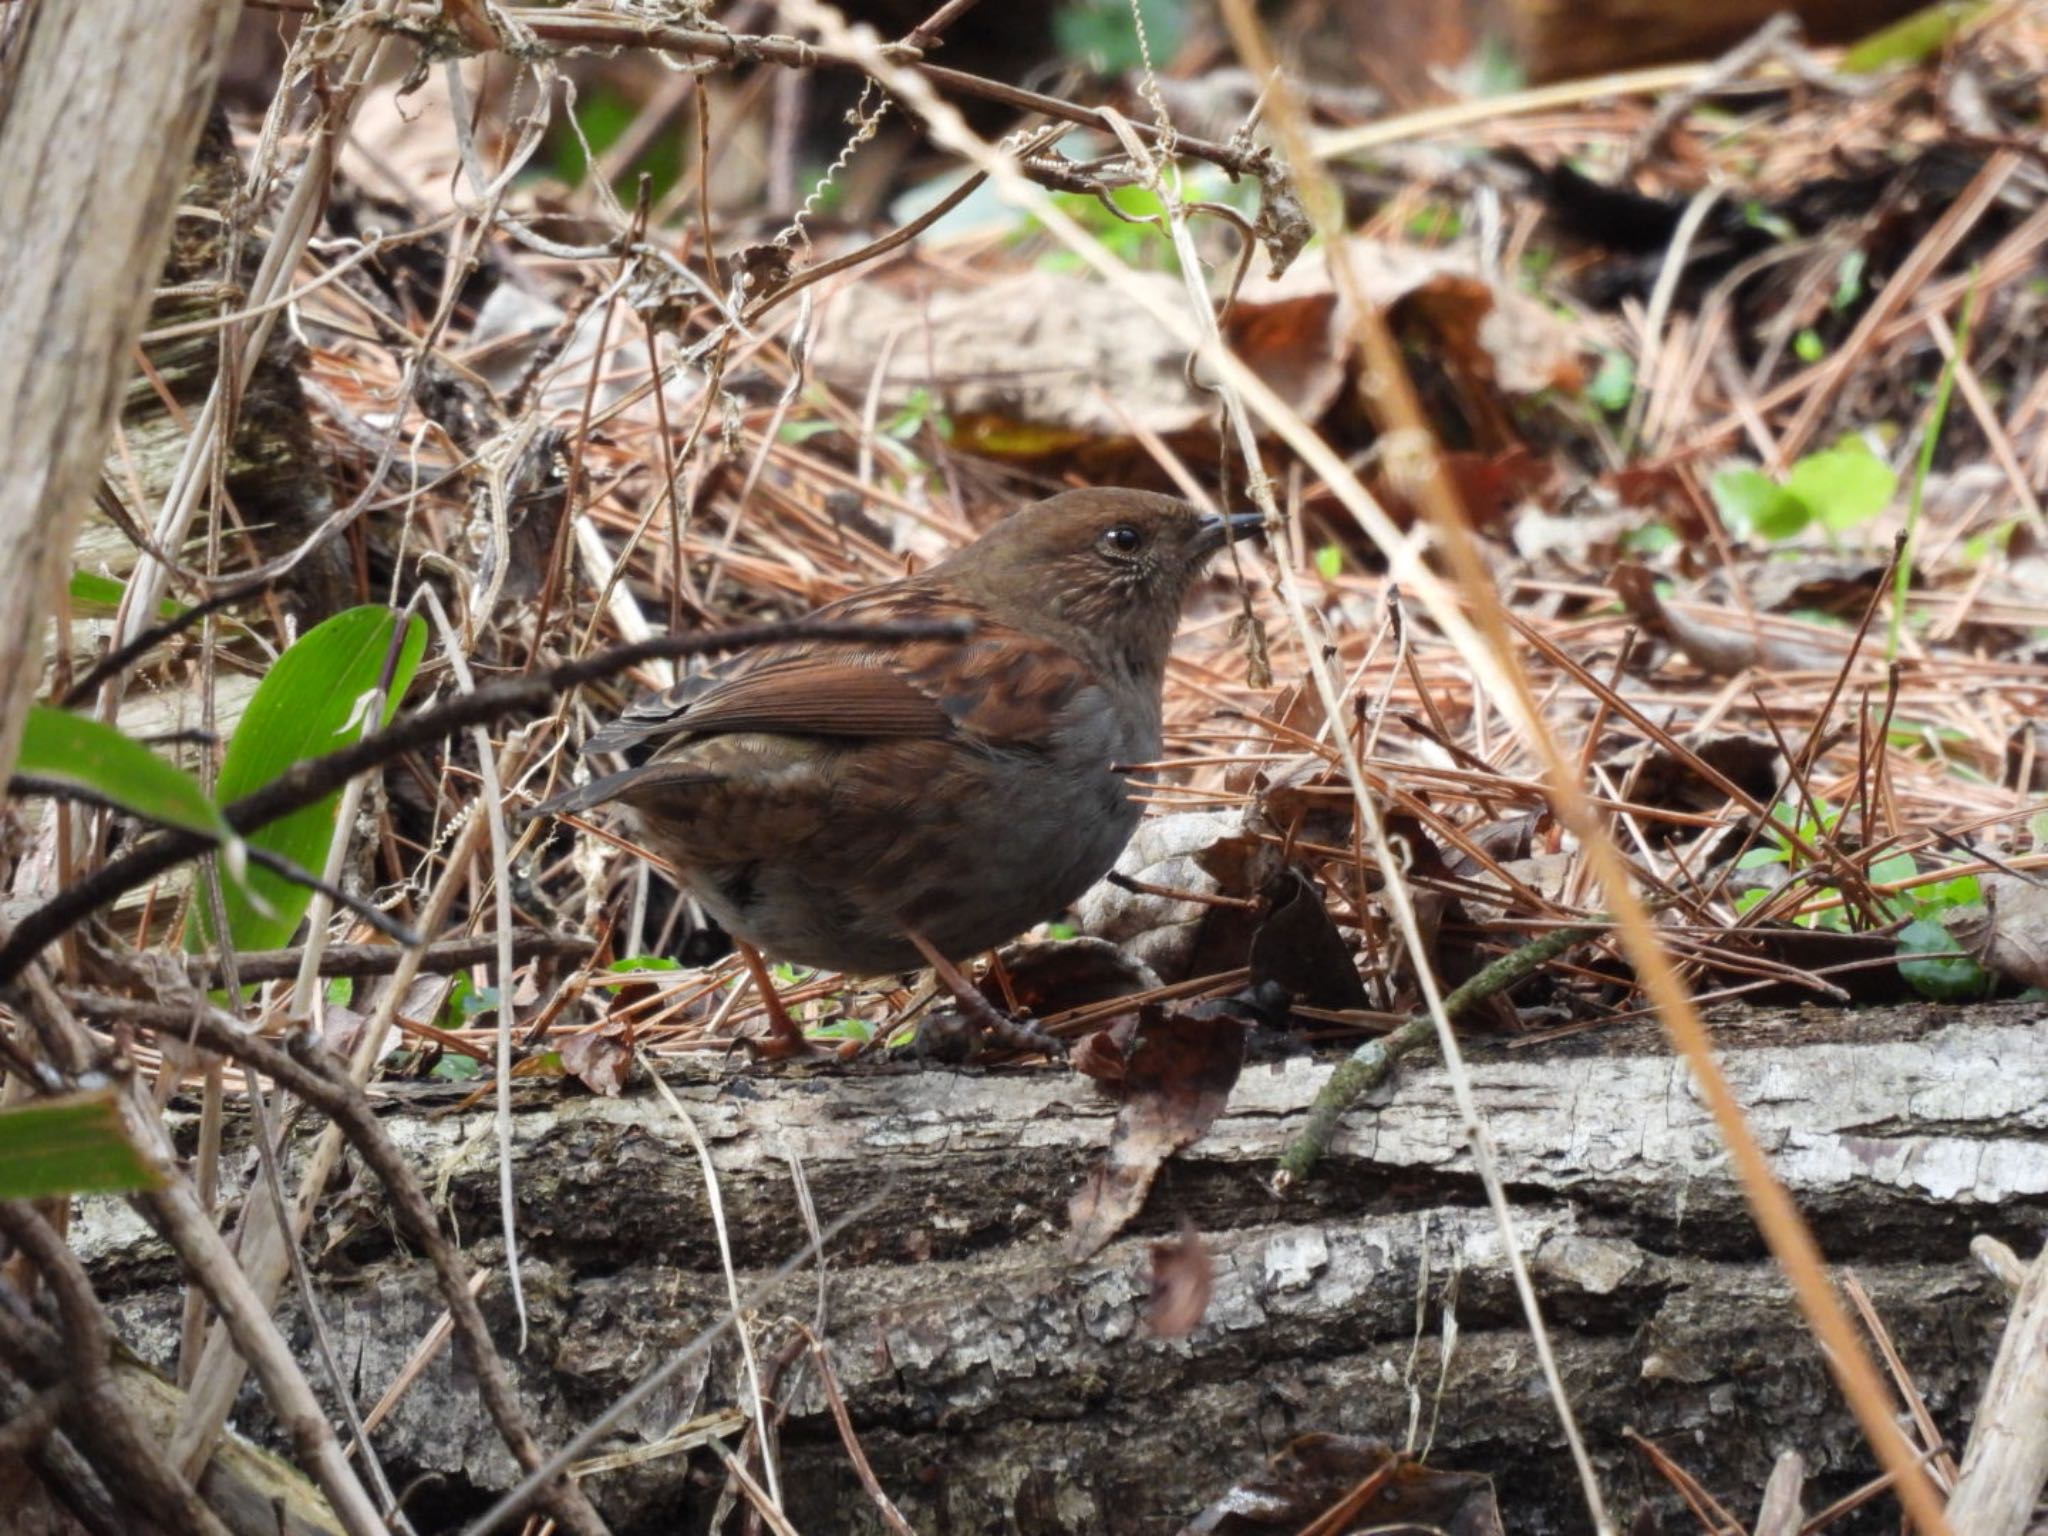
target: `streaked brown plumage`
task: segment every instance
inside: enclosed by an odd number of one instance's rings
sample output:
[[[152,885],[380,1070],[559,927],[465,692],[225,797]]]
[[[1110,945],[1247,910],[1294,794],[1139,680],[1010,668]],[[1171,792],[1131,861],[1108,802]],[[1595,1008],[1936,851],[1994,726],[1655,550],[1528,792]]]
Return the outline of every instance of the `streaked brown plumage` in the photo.
[[[1161,749],[1161,684],[1184,596],[1212,553],[1257,517],[1205,518],[1180,501],[1147,492],[1072,491],[1026,507],[929,571],[850,596],[818,610],[816,617],[855,621],[967,618],[968,638],[875,645],[810,642],[747,652],[635,704],[589,740],[587,753],[659,741],[651,760],[562,795],[543,811],[579,810],[612,800],[625,804],[646,844],[676,865],[684,885],[734,937],[786,962],[870,975],[975,955],[1060,912],[1112,866],[1140,817],[1118,765],[1154,760]]]

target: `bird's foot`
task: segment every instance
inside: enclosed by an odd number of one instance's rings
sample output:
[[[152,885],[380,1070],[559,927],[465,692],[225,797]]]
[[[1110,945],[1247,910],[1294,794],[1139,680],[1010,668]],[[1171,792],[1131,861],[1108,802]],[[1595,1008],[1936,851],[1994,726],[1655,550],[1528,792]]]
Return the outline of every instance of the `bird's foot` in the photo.
[[[950,1009],[932,1008],[920,1021],[912,1048],[918,1057],[931,1064],[958,1064],[997,1054],[1040,1054],[1063,1061],[1069,1052],[1068,1042],[1050,1034],[1029,1017],[1006,1016],[978,997],[979,1008],[963,1004]]]
[[[836,1052],[807,1038],[782,1003],[765,962],[757,950],[743,941],[736,941],[736,947],[753,980],[767,1015],[768,1034],[743,1038],[743,1044],[750,1058],[758,1062],[778,1062],[796,1060],[813,1060],[836,1057]]]
[[[752,1061],[774,1063],[793,1061],[818,1061],[838,1058],[838,1051],[810,1040],[797,1029],[786,1034],[771,1027],[770,1032],[764,1035],[742,1037],[741,1043]]]
[[[1070,1050],[1068,1042],[1050,1033],[1028,1015],[1006,1015],[989,1006],[986,1017],[974,1021],[980,1032],[980,1047],[984,1052],[994,1048],[1025,1054],[1041,1054],[1055,1060],[1065,1060]]]
[[[1043,1029],[1028,1017],[1003,1014],[953,963],[914,931],[908,936],[933,969],[940,986],[952,996],[973,1038],[973,1053],[982,1054],[994,1049],[1066,1059],[1067,1044]],[[929,1017],[919,1030],[921,1041],[934,1022]],[[959,1049],[951,1042],[945,1042],[938,1050]]]

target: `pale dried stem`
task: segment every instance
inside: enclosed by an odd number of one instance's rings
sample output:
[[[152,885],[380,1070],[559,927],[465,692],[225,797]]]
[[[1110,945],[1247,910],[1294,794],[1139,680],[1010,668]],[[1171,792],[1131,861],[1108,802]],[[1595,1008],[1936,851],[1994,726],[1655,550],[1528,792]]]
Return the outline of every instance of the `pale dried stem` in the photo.
[[[1953,1527],[1969,1536],[2018,1536],[2027,1529],[2048,1482],[2048,1247],[2030,1267],[2016,1297],[1977,1411],[1948,1511]]]
[[[470,729],[483,789],[474,809],[489,831],[496,939],[495,1076],[495,1126],[499,1163],[500,1229],[505,1248],[505,1263],[519,1328],[518,1352],[526,1350],[528,1324],[516,1236],[516,1193],[512,1171],[512,1035],[515,1022],[512,881],[504,796],[495,747],[485,726],[477,725]],[[444,652],[462,693],[474,693],[475,685],[463,647],[435,591],[430,585],[422,589],[442,641]]]

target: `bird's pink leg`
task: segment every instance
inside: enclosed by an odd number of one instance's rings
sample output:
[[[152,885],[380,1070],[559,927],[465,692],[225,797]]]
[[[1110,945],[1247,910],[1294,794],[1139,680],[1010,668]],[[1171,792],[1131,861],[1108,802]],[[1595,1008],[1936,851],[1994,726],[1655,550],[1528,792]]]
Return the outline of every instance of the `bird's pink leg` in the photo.
[[[818,1048],[807,1040],[780,1000],[768,968],[760,952],[745,941],[735,938],[735,946],[753,981],[768,1016],[769,1034],[765,1039],[749,1042],[749,1050],[769,1059],[784,1059],[819,1054]]]

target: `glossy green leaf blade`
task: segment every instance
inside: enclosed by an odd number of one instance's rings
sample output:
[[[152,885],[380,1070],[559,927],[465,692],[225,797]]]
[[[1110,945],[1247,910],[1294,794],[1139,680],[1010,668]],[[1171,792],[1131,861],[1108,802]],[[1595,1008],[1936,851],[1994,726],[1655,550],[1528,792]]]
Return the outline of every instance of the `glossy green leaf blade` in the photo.
[[[395,631],[398,615],[381,605],[367,605],[339,613],[308,632],[286,650],[261,681],[229,743],[215,792],[223,806],[263,788],[301,761],[335,752],[358,741],[366,726],[360,701],[379,684]],[[278,948],[289,942],[309,904],[312,893],[267,869],[251,866],[245,885],[224,888],[229,939],[240,950]],[[334,835],[340,791],[252,833],[247,841],[317,873],[324,866]],[[417,670],[427,637],[423,620],[410,619],[379,726],[390,720]],[[188,943],[196,948],[213,940],[211,914],[198,903],[199,924],[188,927]]]
[[[69,584],[69,596],[74,610],[111,613],[117,610],[125,592],[125,585],[117,579],[94,572],[79,570],[72,573]]]
[[[225,842],[233,835],[195,779],[111,726],[83,715],[43,706],[30,706],[15,773],[28,778],[73,787],[152,822],[189,831]]]
[[[155,1187],[160,1180],[130,1139],[121,1121],[117,1091],[108,1089],[23,1103],[0,1110],[0,1199],[41,1199],[77,1193],[120,1191]]]
[[[69,595],[74,611],[87,614],[112,614],[117,611],[126,593],[126,583],[116,578],[89,571],[79,570],[72,573],[69,584]],[[167,597],[158,603],[159,618],[174,618],[184,611],[181,605]]]

